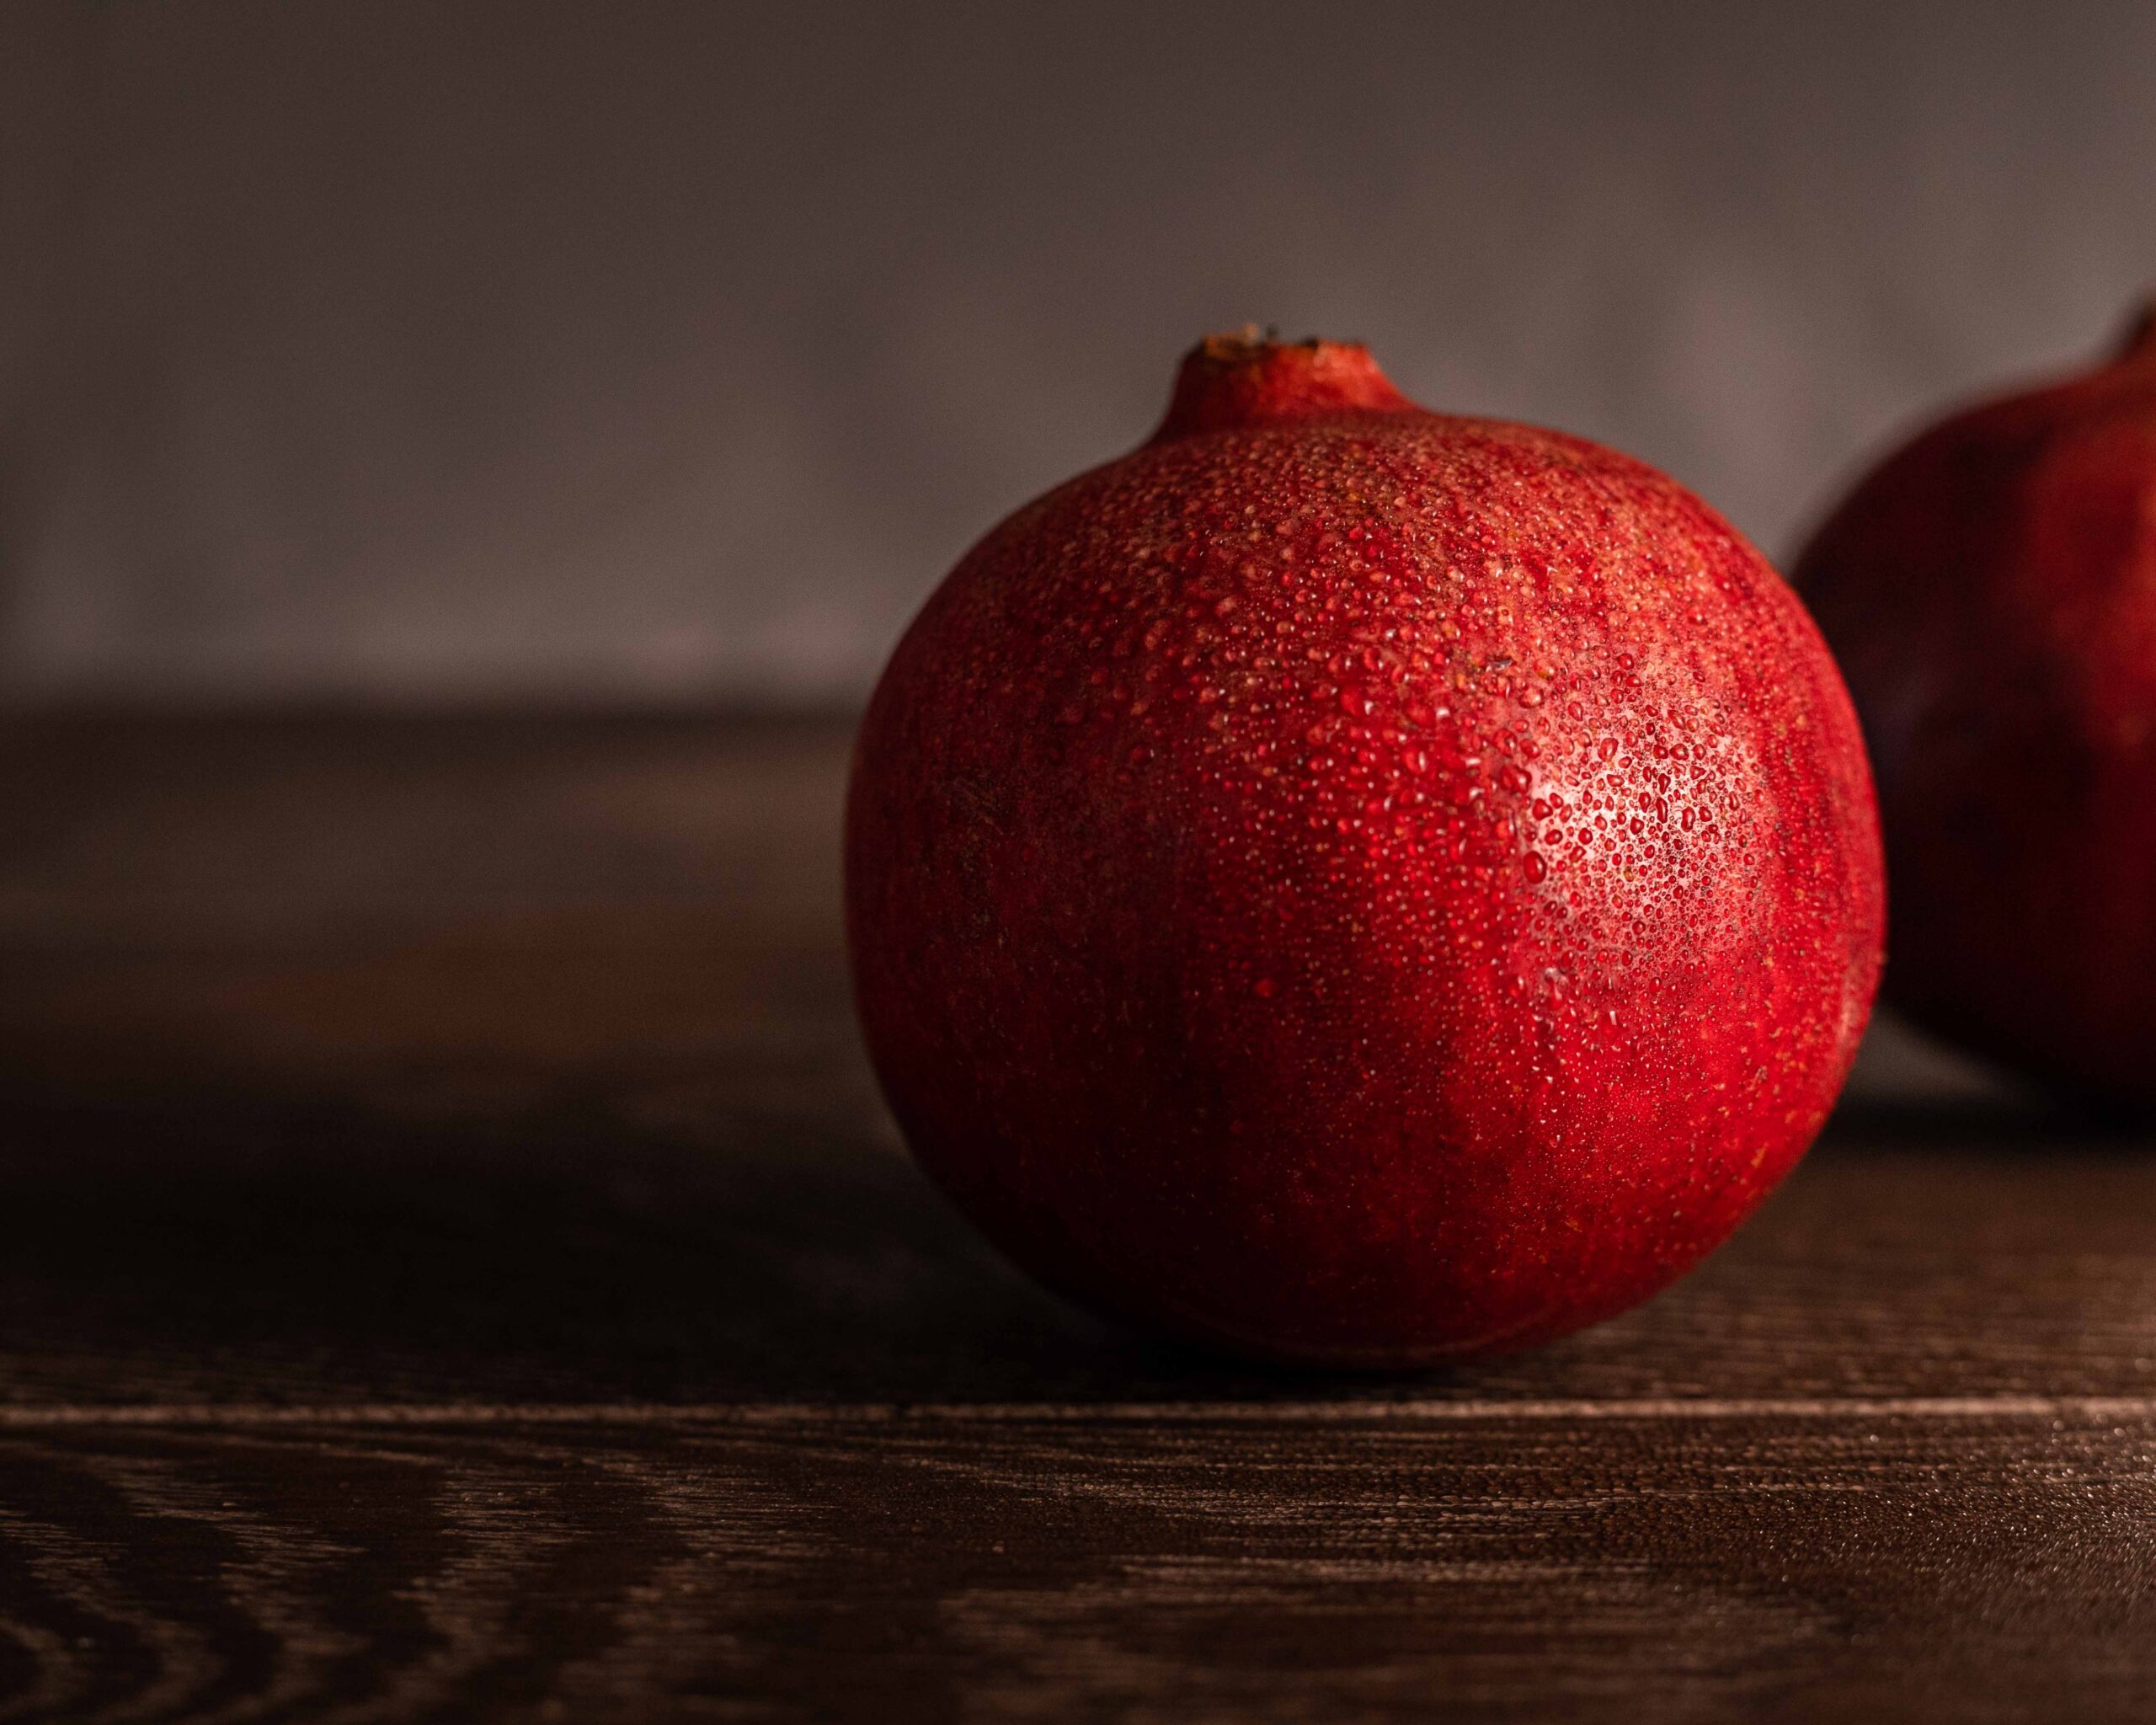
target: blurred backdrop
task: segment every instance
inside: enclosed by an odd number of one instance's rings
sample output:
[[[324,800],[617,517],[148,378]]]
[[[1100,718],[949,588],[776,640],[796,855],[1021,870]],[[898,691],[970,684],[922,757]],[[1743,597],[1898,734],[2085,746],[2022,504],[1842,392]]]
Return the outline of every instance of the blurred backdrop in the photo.
[[[2156,278],[2156,8],[2145,4],[1422,5],[746,6],[557,0],[137,4],[12,0],[0,9],[0,686],[14,700],[852,703],[913,608],[973,537],[1021,499],[1147,433],[1178,352],[1201,332],[1249,320],[1372,342],[1400,385],[1430,405],[1555,423],[1641,453],[1700,490],[1779,558],[1865,452],[1942,398],[2087,355]]]

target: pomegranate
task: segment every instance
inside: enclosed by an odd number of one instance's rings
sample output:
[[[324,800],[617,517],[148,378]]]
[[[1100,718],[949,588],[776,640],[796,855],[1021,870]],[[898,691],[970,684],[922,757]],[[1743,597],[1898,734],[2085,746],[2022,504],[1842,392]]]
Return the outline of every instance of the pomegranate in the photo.
[[[1820,530],[1800,560],[1797,579],[1846,670],[1874,756],[1897,910],[1888,997],[1922,1025],[2044,1080],[2122,1099],[2156,1102],[2156,321],[2144,315],[2115,358],[2084,376],[1956,412],[1877,466]]]
[[[894,652],[861,727],[847,814],[847,912],[857,1004],[877,1072],[919,1163],[997,1244],[1050,1285],[1104,1312],[1253,1357],[1352,1368],[1406,1366],[1524,1347],[1620,1311],[1670,1282],[1723,1239],[1801,1156],[1833,1102],[1865,1021],[1878,969],[1883,905],[1873,799],[1855,723],[1831,660],[1790,590],[1710,509],[1649,467],[1571,435],[1416,409],[1357,346],[1244,336],[1209,339],[1186,359],[1164,424],[1142,448],[1055,489],[994,528],[937,590]]]

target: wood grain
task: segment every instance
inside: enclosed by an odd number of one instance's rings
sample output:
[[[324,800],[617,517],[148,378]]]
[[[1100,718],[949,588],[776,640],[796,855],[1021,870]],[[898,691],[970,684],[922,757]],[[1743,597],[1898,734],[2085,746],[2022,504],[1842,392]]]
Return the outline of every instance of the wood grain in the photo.
[[[137,720],[89,715],[0,724],[0,1718],[1504,1719],[2145,1718],[2156,1713],[2156,1166],[2135,1126],[2078,1120],[1977,1087],[1914,1099],[1876,1084],[1762,1215],[1703,1271],[1637,1313],[1524,1359],[1401,1382],[1264,1374],[1123,1336],[1035,1292],[971,1238],[901,1156],[851,1035],[835,927],[842,727],[680,719]]]
[[[644,1417],[626,1423],[19,1430],[0,1445],[8,1685],[25,1710],[151,1717],[584,1717],[1591,1718],[1619,1704],[1657,1718],[2144,1718],[2156,1610],[2147,1574],[2156,1423],[1995,1418],[1662,1418],[1280,1420],[1004,1413],[991,1420],[813,1415],[739,1423]]]

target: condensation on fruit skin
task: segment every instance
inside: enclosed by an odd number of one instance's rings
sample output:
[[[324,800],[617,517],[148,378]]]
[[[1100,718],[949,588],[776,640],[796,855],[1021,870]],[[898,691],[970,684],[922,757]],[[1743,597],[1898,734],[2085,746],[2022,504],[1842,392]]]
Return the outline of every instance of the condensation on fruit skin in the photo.
[[[1701,504],[1638,463],[1555,434],[1413,414],[1219,434],[1150,447],[1064,486],[1006,522],[962,563],[904,644],[868,719],[863,772],[889,777],[864,866],[913,950],[864,967],[864,990],[948,1000],[951,1022],[878,1052],[900,1109],[931,1172],[1021,1236],[1059,1203],[1063,1251],[1097,1265],[1129,1258],[1058,1157],[1100,1175],[1104,1156],[1172,1216],[1233,1215],[1251,1257],[1288,1266],[1283,1306],[1445,1305],[1462,1347],[1491,1341],[1553,1279],[1576,1290],[1544,1332],[1628,1304],[1715,1242],[1802,1150],[1839,1083],[1876,970],[1878,907],[1862,902],[1869,791],[1821,761],[1849,740],[1815,734],[1839,695],[1806,686],[1818,646],[1773,574]],[[998,1064],[1030,1078],[988,1079],[1007,1120],[990,1146],[952,1123],[954,1095]],[[1154,1133],[1151,1154],[1105,1147],[1129,1123],[1054,1071],[1073,1051]],[[1204,1303],[1219,1266],[1189,1271],[1182,1320],[1216,1333],[1230,1320]],[[1515,1195],[1516,1226],[1479,1231],[1457,1220],[1493,1192]],[[1358,1259],[1323,1244],[1341,1205],[1365,1210]],[[985,905],[974,941],[916,938]],[[1387,1250],[1448,1258],[1438,1268],[1390,1264]],[[856,906],[857,943],[893,938]],[[928,1074],[958,1047],[973,1069]]]
[[[1182,781],[1167,802],[1179,814],[1228,808],[1250,843],[1301,830],[1294,863],[1318,861],[1326,884],[1413,916],[1416,899],[1385,878],[1426,882],[1420,911],[1441,915],[1451,938],[1499,966],[1495,943],[1468,931],[1517,916],[1521,882],[1544,889],[1529,915],[1562,933],[1565,964],[1524,966],[1518,980],[1562,1001],[1561,975],[1629,964],[1636,948],[1665,945],[1701,912],[1702,868],[1758,841],[1754,739],[1728,713],[1714,639],[1693,639],[1683,663],[1613,644],[1599,590],[1625,524],[1613,505],[1597,535],[1524,560],[1444,521],[1444,483],[1366,440],[1341,439],[1331,473],[1299,438],[1256,437],[1286,459],[1270,488],[1326,501],[1278,514],[1211,495],[1165,452],[1105,497],[1086,497],[1071,512],[1095,517],[1057,547],[1064,558],[1105,572],[1018,634],[1069,667],[1037,686],[1064,726],[1084,725],[1113,740],[1070,740],[1072,759],[1121,750],[1126,785],[1149,765]],[[1705,575],[1649,561],[1630,615],[1668,611],[1666,589]],[[983,665],[981,680],[1015,697],[1020,681]],[[1310,953],[1312,984],[1322,984],[1336,958]],[[1125,521],[1138,525],[1119,558],[1115,547]]]

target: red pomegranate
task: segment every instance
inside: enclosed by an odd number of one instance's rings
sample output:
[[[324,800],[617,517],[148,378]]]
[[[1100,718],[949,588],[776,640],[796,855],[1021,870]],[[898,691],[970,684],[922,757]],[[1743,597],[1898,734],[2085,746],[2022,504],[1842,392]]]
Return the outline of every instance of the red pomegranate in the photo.
[[[1925,431],[1871,472],[1820,531],[1799,562],[1797,578],[1848,676],[1873,754],[1897,908],[1889,998],[1923,1025],[2047,1080],[2131,1100],[2156,1101],[2156,323],[2144,317],[2116,358],[2083,377],[1961,410]]]
[[[1358,345],[1213,338],[1186,360],[1165,423],[1142,448],[1049,492],[992,530],[932,595],[888,665],[860,732],[847,816],[847,910],[858,1007],[877,1071],[918,1162],[996,1243],[1046,1283],[1101,1311],[1251,1356],[1347,1367],[1403,1366],[1525,1347],[1622,1310],[1668,1284],[1723,1239],[1799,1158],[1832,1103],[1865,1021],[1877,972],[1883,903],[1872,796],[1855,724],[1832,662],[1791,592],[1710,508],[1646,465],[1561,433],[1421,411],[1398,394]]]

